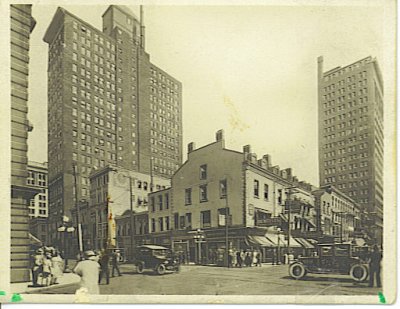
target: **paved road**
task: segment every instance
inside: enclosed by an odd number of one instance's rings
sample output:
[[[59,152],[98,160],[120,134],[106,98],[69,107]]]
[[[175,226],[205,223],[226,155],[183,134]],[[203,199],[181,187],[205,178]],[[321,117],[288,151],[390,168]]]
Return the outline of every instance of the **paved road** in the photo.
[[[173,273],[159,276],[152,273],[136,274],[134,266],[130,265],[122,265],[123,276],[111,278],[109,286],[103,283],[100,287],[101,294],[143,295],[147,294],[170,295],[178,294],[183,295],[295,295],[376,295],[380,291],[376,288],[370,288],[365,284],[355,284],[348,276],[336,275],[320,275],[312,274],[307,276],[306,280],[294,280],[289,277],[286,265],[273,266],[268,264],[262,267],[240,268],[231,269],[207,266],[184,266],[180,273]],[[63,287],[56,287],[41,293],[60,294],[73,294],[78,286],[72,285]]]

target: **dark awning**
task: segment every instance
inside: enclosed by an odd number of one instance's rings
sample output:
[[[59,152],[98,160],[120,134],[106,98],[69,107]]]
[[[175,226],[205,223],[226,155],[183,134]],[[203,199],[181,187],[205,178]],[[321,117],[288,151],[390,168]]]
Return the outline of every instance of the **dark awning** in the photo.
[[[295,238],[295,240],[299,243],[306,249],[314,249],[314,246],[309,242],[305,239],[303,238]]]
[[[246,242],[249,246],[253,246],[270,247],[275,247],[275,244],[265,237],[265,236],[249,235],[246,238]]]

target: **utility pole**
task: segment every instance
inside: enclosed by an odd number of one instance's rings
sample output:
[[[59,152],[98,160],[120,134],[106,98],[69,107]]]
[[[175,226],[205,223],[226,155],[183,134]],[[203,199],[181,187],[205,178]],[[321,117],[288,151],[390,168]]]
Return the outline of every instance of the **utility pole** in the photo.
[[[80,217],[80,210],[78,198],[78,193],[77,178],[77,174],[76,169],[77,167],[74,163],[73,168],[74,183],[75,191],[75,201],[76,213],[77,227],[78,237],[78,241],[80,256],[82,256],[83,252],[82,233],[82,229]]]
[[[133,207],[132,188],[132,177],[133,176],[129,175],[129,185],[130,203],[130,241],[131,255],[131,259],[133,259],[133,254],[134,250],[133,245],[134,245],[134,241],[133,237],[134,233],[133,227],[134,229],[133,218]]]
[[[226,264],[228,268],[230,267],[229,262],[229,241],[228,237],[229,233],[228,220],[229,213],[228,200],[228,184],[226,179],[225,198],[225,239],[226,257]]]

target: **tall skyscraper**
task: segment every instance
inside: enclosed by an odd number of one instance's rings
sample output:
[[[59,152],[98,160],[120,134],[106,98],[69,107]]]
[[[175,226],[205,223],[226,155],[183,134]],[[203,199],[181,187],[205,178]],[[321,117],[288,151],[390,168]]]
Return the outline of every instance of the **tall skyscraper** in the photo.
[[[142,10],[140,22],[128,7],[111,5],[103,15],[103,31],[99,30],[62,8],[58,8],[44,36],[44,41],[49,44],[48,81],[48,129],[49,193],[49,223],[50,233],[56,231],[61,222],[63,215],[70,216],[70,210],[81,200],[89,201],[89,176],[93,168],[100,168],[110,164],[134,171],[166,177],[170,177],[182,162],[182,117],[181,102],[182,87],[180,82],[150,62],[150,56],[145,50],[145,37]],[[73,166],[76,166],[76,180],[78,191],[75,192],[75,178]]]
[[[381,241],[383,220],[383,109],[383,82],[380,69],[376,58],[368,57],[344,67],[337,67],[325,72],[323,70],[323,57],[318,57],[318,94],[319,134],[319,177],[321,186],[332,184],[351,198],[359,203],[363,210],[368,213],[371,220],[368,227],[373,233],[377,241]]]
[[[24,5],[14,4],[10,6],[11,30],[10,34],[11,42],[11,145],[11,258],[11,282],[20,282],[29,281],[30,276],[29,265],[29,224],[28,205],[30,200],[39,190],[27,184],[28,169],[27,148],[28,132],[33,129],[27,118],[28,87],[29,65],[29,52],[30,34],[34,28],[36,23],[31,14],[31,5]]]

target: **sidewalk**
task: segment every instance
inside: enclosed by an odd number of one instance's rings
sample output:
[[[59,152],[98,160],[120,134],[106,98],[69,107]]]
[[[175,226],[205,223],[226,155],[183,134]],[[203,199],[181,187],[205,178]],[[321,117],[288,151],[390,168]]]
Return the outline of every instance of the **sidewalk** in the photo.
[[[11,292],[14,293],[31,293],[29,294],[39,293],[44,290],[50,289],[55,287],[66,286],[77,283],[80,281],[80,277],[77,275],[73,273],[64,273],[62,277],[58,278],[58,284],[49,286],[34,287],[30,287],[31,284],[32,286],[32,282],[12,283],[11,286]]]

